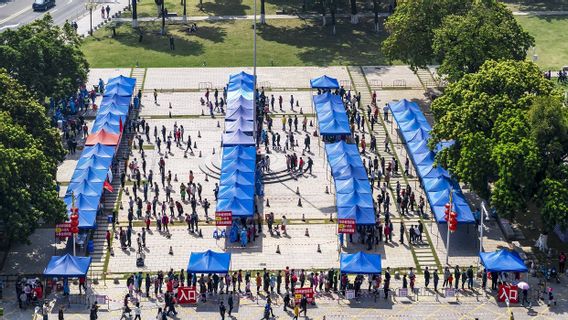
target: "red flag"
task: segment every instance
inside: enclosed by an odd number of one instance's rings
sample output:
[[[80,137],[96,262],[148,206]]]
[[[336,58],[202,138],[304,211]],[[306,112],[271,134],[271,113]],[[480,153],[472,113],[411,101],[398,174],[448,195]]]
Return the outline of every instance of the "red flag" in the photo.
[[[119,120],[119,130],[122,134],[123,128],[122,117],[120,117]]]
[[[103,188],[112,193],[114,190],[111,184],[107,181],[105,181],[103,187]]]

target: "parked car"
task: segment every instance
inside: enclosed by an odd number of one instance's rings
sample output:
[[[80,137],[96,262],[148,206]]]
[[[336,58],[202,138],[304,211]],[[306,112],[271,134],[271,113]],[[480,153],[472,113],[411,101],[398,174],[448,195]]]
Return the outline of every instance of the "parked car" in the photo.
[[[45,11],[55,6],[55,0],[35,0],[32,6],[33,11]]]

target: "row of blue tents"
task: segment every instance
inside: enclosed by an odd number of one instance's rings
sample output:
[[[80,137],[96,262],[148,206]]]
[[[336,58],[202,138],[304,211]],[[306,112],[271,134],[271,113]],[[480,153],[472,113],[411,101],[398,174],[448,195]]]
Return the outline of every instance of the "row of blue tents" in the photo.
[[[112,172],[111,168],[116,149],[120,141],[122,127],[125,123],[128,116],[130,101],[134,91],[136,79],[120,76],[109,80],[102,101],[88,139],[79,159],[67,189],[64,201],[70,210],[74,199],[75,207],[79,208],[79,229],[92,229],[96,227],[96,215],[103,192],[103,187],[107,179],[112,182]]]
[[[320,134],[323,136],[351,135],[351,132],[349,122],[342,99],[339,95],[336,95],[329,92],[326,92],[319,95],[315,95],[313,98]]]
[[[227,88],[227,108],[225,118],[225,131],[222,138],[222,162],[216,211],[231,211],[233,216],[252,216],[254,211],[254,200],[256,180],[256,150],[254,137],[255,121],[254,84],[254,76],[241,71],[241,73],[230,76]]]
[[[475,219],[457,181],[453,180],[448,172],[444,169],[435,165],[435,154],[428,146],[428,140],[432,129],[419,107],[416,103],[404,99],[397,102],[390,103],[389,107],[396,122],[403,140],[407,145],[408,153],[415,166],[418,176],[421,181],[432,211],[438,223],[446,223],[445,218],[445,205],[450,202],[450,192],[452,197],[453,209],[457,214],[457,222],[466,224],[475,223]],[[451,143],[446,143],[445,146],[449,145]]]
[[[334,178],[336,194],[336,203],[338,214],[338,219],[355,219],[356,224],[362,225],[375,224],[375,212],[371,189],[366,170],[364,166],[357,147],[355,144],[349,144],[344,141],[340,141],[335,143],[329,143],[325,145],[326,154],[331,170],[332,177]]]

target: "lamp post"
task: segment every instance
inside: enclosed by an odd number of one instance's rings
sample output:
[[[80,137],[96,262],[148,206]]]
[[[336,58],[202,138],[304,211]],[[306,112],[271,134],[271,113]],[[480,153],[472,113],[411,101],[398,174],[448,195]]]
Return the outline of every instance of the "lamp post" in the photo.
[[[90,0],[84,5],[86,5],[86,9],[89,11],[90,27],[89,31],[89,35],[93,36],[93,18],[92,16],[93,10],[96,6],[97,5]]]
[[[186,23],[187,23],[187,0],[183,0],[183,22]]]
[[[137,14],[137,0],[132,0],[132,26],[133,28],[137,28],[138,27]]]

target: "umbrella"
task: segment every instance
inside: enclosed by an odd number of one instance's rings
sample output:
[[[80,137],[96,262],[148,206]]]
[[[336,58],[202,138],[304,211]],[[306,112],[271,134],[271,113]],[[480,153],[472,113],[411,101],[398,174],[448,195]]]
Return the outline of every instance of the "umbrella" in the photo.
[[[530,287],[528,283],[524,282],[519,282],[517,285],[518,288],[522,290],[528,290]]]

